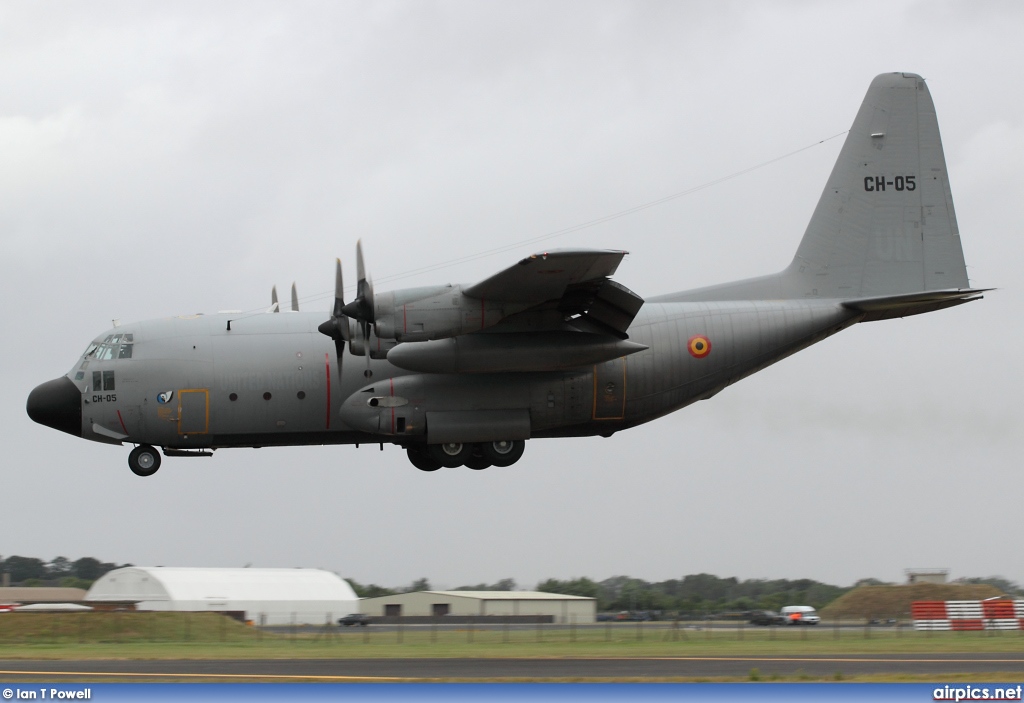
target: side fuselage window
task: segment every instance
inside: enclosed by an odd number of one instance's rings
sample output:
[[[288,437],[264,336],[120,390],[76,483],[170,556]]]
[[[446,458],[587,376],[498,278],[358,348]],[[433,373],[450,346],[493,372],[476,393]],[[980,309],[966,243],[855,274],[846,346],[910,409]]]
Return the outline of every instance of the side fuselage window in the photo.
[[[114,371],[102,371],[103,389],[105,391],[111,391],[115,390],[115,380]]]

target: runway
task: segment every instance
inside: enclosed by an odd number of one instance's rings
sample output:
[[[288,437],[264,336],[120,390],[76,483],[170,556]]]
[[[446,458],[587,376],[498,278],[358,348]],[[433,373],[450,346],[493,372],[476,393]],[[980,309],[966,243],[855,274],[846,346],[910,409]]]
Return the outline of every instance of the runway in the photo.
[[[588,658],[584,659],[560,658],[464,659],[444,658],[378,659],[344,659],[73,661],[16,660],[0,661],[0,680],[11,682],[29,680],[78,681],[225,681],[274,680],[284,682],[319,681],[394,681],[411,682],[434,681],[512,680],[531,681],[564,680],[622,681],[684,679],[707,677],[747,677],[755,667],[764,680],[775,674],[789,678],[803,673],[813,678],[900,673],[934,676],[937,680],[954,673],[975,674],[995,672],[1019,673],[1024,680],[1024,654],[958,653],[915,655],[776,656],[717,657]]]

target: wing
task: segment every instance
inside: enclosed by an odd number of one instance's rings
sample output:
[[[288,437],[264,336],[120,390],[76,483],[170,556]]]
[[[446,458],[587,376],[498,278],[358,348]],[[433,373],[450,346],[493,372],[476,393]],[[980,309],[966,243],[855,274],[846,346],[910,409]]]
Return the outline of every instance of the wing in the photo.
[[[483,281],[463,290],[464,295],[488,301],[511,303],[528,306],[525,311],[509,317],[505,323],[514,325],[519,318],[549,314],[549,319],[568,320],[590,331],[609,333],[621,339],[627,338],[626,331],[643,304],[643,299],[610,278],[627,252],[607,250],[564,249],[535,254]]]
[[[568,286],[594,280],[605,279],[614,273],[622,259],[628,252],[607,250],[561,249],[531,255],[512,266],[462,291],[468,296],[499,302],[536,304],[561,298]]]

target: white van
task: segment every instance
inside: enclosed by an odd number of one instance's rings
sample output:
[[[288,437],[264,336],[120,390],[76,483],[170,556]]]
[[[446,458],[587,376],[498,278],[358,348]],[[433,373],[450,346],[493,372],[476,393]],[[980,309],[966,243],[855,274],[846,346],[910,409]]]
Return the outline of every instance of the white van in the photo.
[[[786,606],[781,609],[780,614],[785,620],[787,625],[818,625],[821,619],[813,607],[796,605],[798,606]]]

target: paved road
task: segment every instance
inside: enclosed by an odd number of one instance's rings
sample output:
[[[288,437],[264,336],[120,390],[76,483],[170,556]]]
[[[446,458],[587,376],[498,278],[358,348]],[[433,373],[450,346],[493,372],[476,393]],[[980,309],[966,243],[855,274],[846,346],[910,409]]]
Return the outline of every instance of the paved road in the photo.
[[[371,659],[155,661],[58,661],[18,660],[0,661],[0,681],[45,680],[78,681],[100,678],[104,680],[143,681],[153,680],[236,681],[273,678],[280,681],[427,680],[518,679],[523,680],[576,679],[635,680],[681,677],[746,677],[752,668],[758,668],[764,678],[774,673],[791,676],[804,672],[812,677],[829,677],[840,671],[846,676],[879,673],[908,673],[935,676],[937,680],[952,673],[1018,672],[1024,681],[1024,654],[961,653],[955,654],[902,655],[694,657],[574,659]]]

